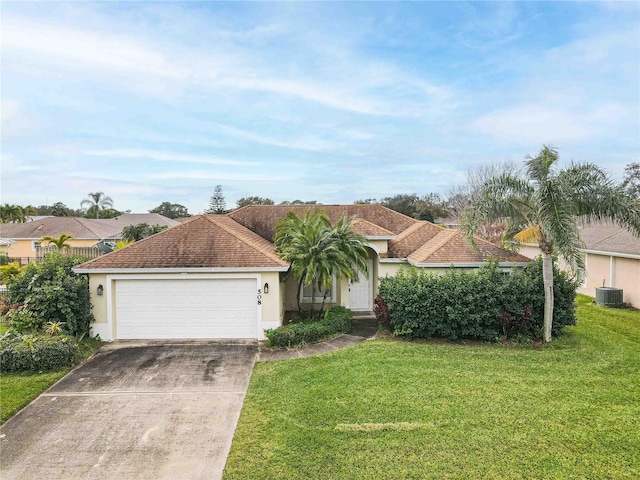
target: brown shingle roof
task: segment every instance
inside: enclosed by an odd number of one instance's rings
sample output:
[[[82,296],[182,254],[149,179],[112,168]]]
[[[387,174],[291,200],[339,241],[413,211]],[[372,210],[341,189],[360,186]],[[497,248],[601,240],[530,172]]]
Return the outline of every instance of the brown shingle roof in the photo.
[[[209,215],[195,216],[185,223],[135,243],[124,249],[103,256],[80,265],[78,269],[89,269],[94,270],[132,268],[259,268],[272,267],[287,268],[288,264],[277,256],[271,243],[225,216]]]
[[[373,204],[355,204],[353,205],[276,205],[272,206],[262,205],[249,205],[234,211],[228,214],[232,219],[253,231],[269,241],[273,241],[277,223],[291,211],[301,217],[308,211],[324,210],[332,223],[337,221],[340,216],[355,217],[364,220],[383,229],[392,234],[398,234],[416,222],[416,220],[382,206]],[[388,232],[382,235],[389,235]]]
[[[580,236],[585,245],[584,249],[635,255],[640,255],[640,238],[636,237],[627,229],[609,223],[586,225],[580,228]]]
[[[452,229],[445,229],[408,256],[409,261],[418,264],[482,263],[492,259],[503,263],[513,262],[529,262],[530,259],[519,254],[502,248],[480,238],[475,238],[476,250],[469,245],[460,231]]]
[[[400,234],[392,241],[389,244],[389,256],[399,258],[407,258],[410,254],[418,249],[427,242],[443,231],[443,228],[437,226],[429,222],[424,221],[416,222]]]
[[[120,233],[124,227],[140,223],[146,223],[150,225],[173,226],[179,223],[158,214],[124,214],[118,217],[109,219],[90,219],[78,217],[49,217],[24,223],[9,223],[0,225],[0,234],[3,238],[22,239],[37,239],[44,235],[56,237],[63,233],[72,235],[78,239],[95,239],[112,238]]]
[[[366,237],[395,237],[394,233],[390,231],[361,218],[359,218],[354,221],[354,224],[352,230],[357,233]]]

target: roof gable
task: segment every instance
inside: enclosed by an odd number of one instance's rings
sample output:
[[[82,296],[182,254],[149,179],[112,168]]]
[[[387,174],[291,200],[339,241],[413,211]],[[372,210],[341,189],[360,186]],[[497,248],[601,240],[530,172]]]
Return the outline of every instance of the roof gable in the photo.
[[[195,216],[185,223],[137,242],[121,250],[107,254],[78,266],[79,270],[123,269],[132,268],[136,269],[179,268],[264,268],[277,267],[286,269],[289,264],[277,256],[272,244],[227,217],[212,215]]]

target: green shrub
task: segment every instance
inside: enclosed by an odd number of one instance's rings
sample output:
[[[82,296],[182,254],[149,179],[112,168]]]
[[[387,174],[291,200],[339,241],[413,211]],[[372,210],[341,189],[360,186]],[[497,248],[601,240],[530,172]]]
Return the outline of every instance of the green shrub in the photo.
[[[93,320],[87,276],[73,273],[71,268],[87,259],[83,257],[63,255],[59,253],[53,253],[48,255],[40,262],[28,265],[23,273],[13,279],[8,286],[10,303],[22,303],[45,322],[64,322],[66,331],[70,334],[75,335],[89,334],[89,323]]]
[[[44,326],[45,320],[27,307],[23,305],[13,310],[10,310],[7,314],[7,319],[8,317],[10,327],[18,333],[24,333],[41,330]]]
[[[0,372],[31,371],[46,371],[71,366],[75,363],[78,353],[78,344],[74,337],[64,336],[50,336],[34,334],[21,335],[11,330],[0,337]]]
[[[476,271],[464,272],[451,271],[441,276],[415,269],[400,273],[394,277],[388,277],[380,279],[380,294],[390,311],[390,323],[394,334],[417,338],[439,337],[454,340],[462,338],[492,340],[498,337],[526,336],[533,339],[540,339],[542,330],[544,310],[544,292],[542,280],[542,262],[538,259],[532,261],[523,269],[507,274],[501,271],[496,263],[490,262]],[[554,266],[554,291],[555,299],[553,332],[556,336],[565,325],[575,324],[575,293],[576,285],[569,277]]]
[[[265,333],[269,341],[268,343],[270,347],[281,348],[286,348],[305,343],[314,343],[340,332],[345,333],[351,329],[352,312],[344,307],[336,306],[328,310],[323,319],[319,321],[295,323],[273,329],[266,330]]]

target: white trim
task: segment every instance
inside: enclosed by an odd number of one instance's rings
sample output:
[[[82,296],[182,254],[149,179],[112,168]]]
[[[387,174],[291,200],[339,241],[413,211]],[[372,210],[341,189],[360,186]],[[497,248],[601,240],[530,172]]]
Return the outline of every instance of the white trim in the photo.
[[[587,249],[583,249],[582,251],[588,254],[592,254],[604,256],[617,257],[623,258],[640,259],[640,254],[630,254],[614,252],[607,251],[603,251]]]
[[[243,279],[256,279],[256,289],[262,290],[262,276],[260,273],[252,274],[208,274],[190,275],[186,272],[181,273],[176,273],[154,274],[149,273],[133,274],[121,274],[107,275],[105,280],[106,284],[105,292],[107,305],[106,311],[107,323],[92,323],[91,327],[96,334],[100,334],[101,339],[105,341],[110,341],[117,340],[117,320],[113,322],[113,292],[112,288],[113,282],[120,280],[124,280],[181,279],[191,280],[222,279],[234,278]],[[262,305],[258,305],[256,300],[256,307],[257,311],[256,320],[256,339],[265,340],[264,331],[265,328],[270,328],[273,322],[267,322],[265,327],[262,321]]]
[[[394,240],[396,237],[396,235],[378,235],[380,236],[374,235],[363,235],[365,239],[370,240]]]
[[[91,334],[94,336],[99,335],[101,340],[106,341],[112,341],[113,334],[112,334],[110,325],[107,323],[92,323],[90,327],[91,329]]]
[[[475,268],[483,266],[487,264],[487,262],[471,262],[467,263],[410,263],[414,266],[422,268],[426,267],[443,268]],[[528,262],[499,262],[497,265],[502,268],[517,267],[524,267],[528,265]]]
[[[260,272],[287,271],[290,267],[194,267],[172,268],[76,268],[72,269],[74,273],[85,274],[127,274],[131,275],[147,273],[154,274],[189,273],[223,273],[246,272]]]
[[[379,258],[379,263],[408,263],[407,259],[399,258]]]

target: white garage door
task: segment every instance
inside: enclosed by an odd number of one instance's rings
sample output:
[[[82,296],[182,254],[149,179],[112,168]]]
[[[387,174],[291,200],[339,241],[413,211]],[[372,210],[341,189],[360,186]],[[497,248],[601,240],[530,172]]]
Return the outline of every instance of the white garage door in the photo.
[[[136,280],[117,280],[115,287],[115,319],[118,339],[181,339],[216,338],[257,338],[257,279],[138,279]]]

